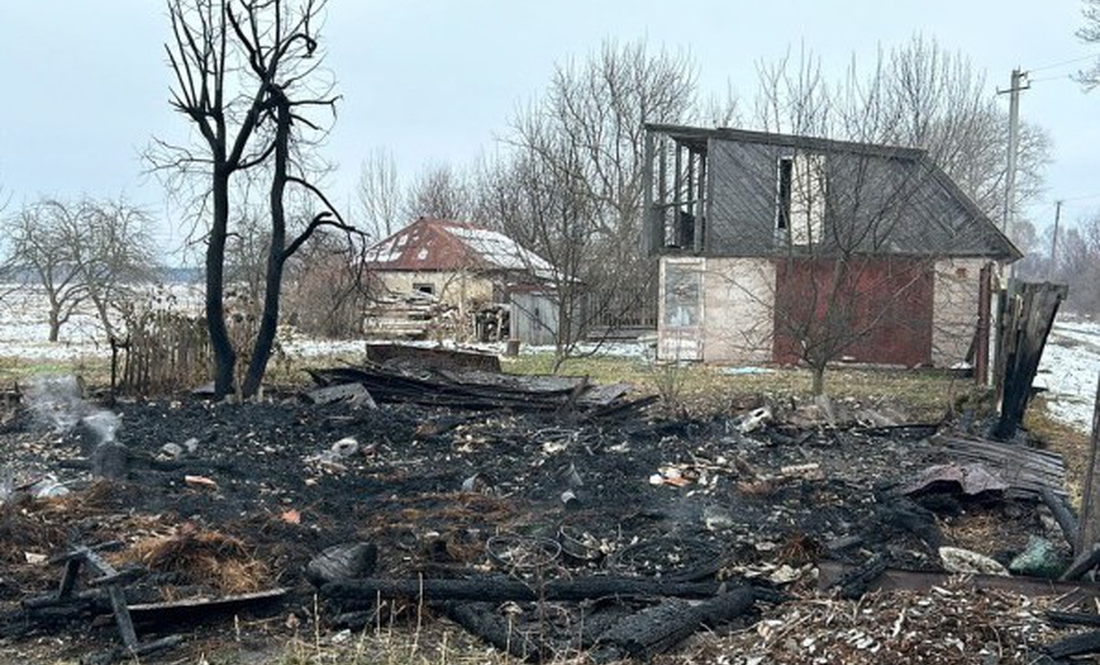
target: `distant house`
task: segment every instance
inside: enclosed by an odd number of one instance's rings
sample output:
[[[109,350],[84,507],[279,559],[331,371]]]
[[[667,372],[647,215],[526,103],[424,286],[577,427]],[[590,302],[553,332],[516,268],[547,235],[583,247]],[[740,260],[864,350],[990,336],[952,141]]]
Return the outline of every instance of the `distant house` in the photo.
[[[660,260],[659,356],[722,363],[790,363],[798,360],[806,340],[798,333],[829,324],[852,333],[841,355],[847,361],[903,365],[952,365],[987,351],[991,265],[1014,261],[1022,255],[997,227],[922,150],[737,130],[648,125],[645,244]],[[841,316],[828,300],[838,293],[850,299]],[[843,288],[831,289],[843,265]]]
[[[431,328],[443,326],[449,333],[486,340],[515,339],[534,344],[552,343],[557,327],[548,280],[554,275],[554,269],[548,262],[501,233],[458,221],[422,217],[368,249],[365,258],[367,267],[381,292],[378,305],[369,311],[365,325],[367,330],[381,335],[426,336]]]

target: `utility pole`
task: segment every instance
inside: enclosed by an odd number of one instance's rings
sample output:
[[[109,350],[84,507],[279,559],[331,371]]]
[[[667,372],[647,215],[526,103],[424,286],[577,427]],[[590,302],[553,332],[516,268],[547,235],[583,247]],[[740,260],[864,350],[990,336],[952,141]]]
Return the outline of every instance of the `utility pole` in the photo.
[[[1010,87],[1006,90],[998,91],[998,94],[1010,94],[1009,129],[1009,139],[1005,187],[1005,196],[1002,232],[1011,240],[1014,234],[1013,219],[1015,181],[1019,131],[1019,93],[1030,86],[1022,84],[1028,75],[1018,67],[1011,72]],[[1012,264],[1010,275],[1015,277],[1015,264]]]
[[[1056,252],[1058,240],[1060,216],[1063,201],[1059,200],[1055,202],[1056,204],[1056,208],[1051,249],[1050,266],[1049,273],[1052,278],[1056,267]]]

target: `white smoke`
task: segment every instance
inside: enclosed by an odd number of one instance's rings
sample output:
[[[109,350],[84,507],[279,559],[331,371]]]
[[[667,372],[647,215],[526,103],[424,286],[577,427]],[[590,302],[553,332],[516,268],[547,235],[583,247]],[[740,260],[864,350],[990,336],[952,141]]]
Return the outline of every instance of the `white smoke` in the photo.
[[[83,398],[83,390],[78,378],[72,375],[35,377],[25,386],[24,393],[28,407],[41,423],[52,428],[60,434],[72,429],[80,420],[92,411]]]
[[[103,410],[98,410],[84,417],[82,421],[85,427],[86,427],[97,436],[97,443],[101,443],[114,441],[115,435],[121,424],[119,416],[111,411]]]
[[[82,434],[94,440],[86,442],[92,447],[100,443],[113,441],[121,423],[119,416],[111,411],[95,408],[84,399],[82,383],[77,377],[70,375],[35,377],[26,386],[24,392],[28,408],[43,425],[53,428],[56,433],[66,433],[81,425]]]

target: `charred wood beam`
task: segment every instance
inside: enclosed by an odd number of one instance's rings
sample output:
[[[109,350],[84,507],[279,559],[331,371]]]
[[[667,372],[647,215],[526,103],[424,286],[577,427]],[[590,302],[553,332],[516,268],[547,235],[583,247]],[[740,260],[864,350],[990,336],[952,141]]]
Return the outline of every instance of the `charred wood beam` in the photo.
[[[1050,622],[1062,625],[1083,625],[1100,627],[1100,614],[1080,612],[1070,612],[1051,610],[1046,612],[1046,617]]]
[[[591,654],[592,659],[599,664],[628,658],[645,659],[667,652],[704,626],[717,627],[745,614],[753,607],[756,597],[751,588],[740,588],[693,605],[681,599],[671,599],[626,618],[616,624],[601,636]]]
[[[615,596],[640,596],[694,598],[706,598],[722,592],[727,585],[716,582],[673,582],[655,579],[600,576],[549,581],[540,587],[507,578],[494,577],[470,579],[401,579],[393,580],[373,579],[328,583],[321,588],[322,595],[333,599],[422,598],[428,600],[481,601],[488,602],[523,601],[576,601]]]
[[[1100,586],[1026,577],[1008,577],[977,574],[968,576],[964,579],[972,588],[987,589],[997,589],[1031,597],[1046,596],[1071,595],[1075,598],[1100,599]],[[870,590],[927,590],[934,586],[942,586],[949,583],[953,576],[947,573],[901,570],[887,568],[870,587]],[[826,589],[834,586],[839,578],[853,567],[832,561],[820,561],[818,565],[819,575],[819,588]]]
[[[834,586],[839,588],[841,598],[850,599],[858,598],[865,594],[869,589],[887,569],[888,559],[886,555],[880,552],[873,555],[860,565],[847,571],[835,582]]]
[[[508,621],[497,612],[497,608],[491,603],[451,603],[446,604],[444,608],[447,615],[471,634],[480,638],[494,647],[513,656],[527,661],[540,662],[553,659],[554,654],[549,646],[528,636],[525,632],[516,630]]]

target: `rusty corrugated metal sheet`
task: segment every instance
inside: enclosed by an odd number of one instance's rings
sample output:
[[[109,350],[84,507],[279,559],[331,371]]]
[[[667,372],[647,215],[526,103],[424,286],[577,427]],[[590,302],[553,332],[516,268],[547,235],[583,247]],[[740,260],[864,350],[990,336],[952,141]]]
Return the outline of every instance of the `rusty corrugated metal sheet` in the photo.
[[[377,270],[448,271],[479,268],[479,259],[470,252],[464,243],[450,233],[450,228],[461,225],[457,222],[426,218],[420,218],[412,224],[376,244],[367,251],[366,259],[368,267]]]
[[[512,239],[500,233],[461,222],[422,217],[404,229],[379,242],[367,251],[366,260],[369,268],[377,270],[432,271],[482,270],[505,270],[526,271],[540,277],[547,277],[554,271],[548,262],[522,247]]]

